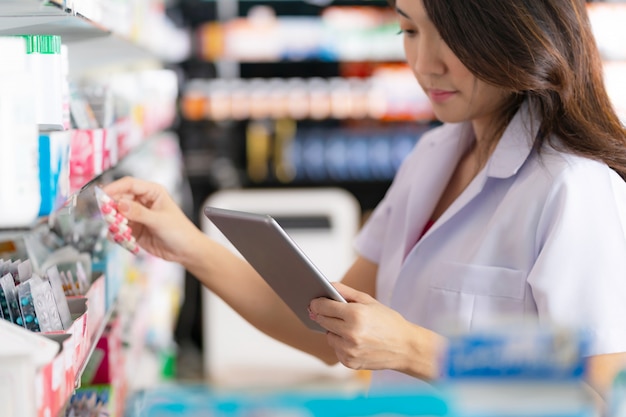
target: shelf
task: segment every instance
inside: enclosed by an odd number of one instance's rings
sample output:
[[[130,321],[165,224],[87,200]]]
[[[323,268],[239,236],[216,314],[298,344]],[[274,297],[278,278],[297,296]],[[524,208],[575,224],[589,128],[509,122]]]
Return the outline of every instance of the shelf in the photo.
[[[32,339],[51,340],[59,343],[60,349],[54,357],[40,366],[36,366],[31,355],[23,355],[16,357],[0,355],[0,368],[6,381],[16,381],[6,386],[7,394],[0,403],[0,415],[10,417],[44,417],[57,416],[79,383],[84,367],[93,353],[94,348],[102,333],[109,316],[105,310],[105,278],[101,275],[93,281],[86,295],[67,297],[68,306],[73,318],[72,324],[66,330],[32,334]],[[21,368],[13,366],[16,363],[21,363]]]
[[[233,18],[222,21],[213,21],[197,26],[197,57],[211,61],[219,59],[241,62],[272,62],[284,60],[359,61],[402,61],[404,57],[402,38],[396,35],[398,31],[397,19],[390,9],[382,9],[371,5],[346,7],[331,5],[325,8],[319,16],[289,16],[277,15],[273,8],[269,5],[251,9],[246,17]]]
[[[161,19],[150,18],[151,25],[141,28],[146,33],[136,32],[130,21],[127,34],[109,28],[115,23],[99,17],[103,14],[95,7],[84,6],[97,3],[93,1],[81,2],[83,10],[94,19],[89,19],[75,10],[66,11],[56,4],[33,0],[4,0],[0,5],[0,36],[27,34],[49,34],[61,36],[63,43],[69,46],[70,75],[76,75],[107,66],[126,66],[139,63],[180,62],[188,57],[191,46],[191,39],[184,30],[173,27],[163,15]],[[168,38],[168,42],[163,42],[164,38]]]
[[[60,7],[50,3],[44,3],[34,0],[7,0],[0,5],[0,35],[39,34],[49,34],[60,35],[64,43],[83,42],[87,40],[109,36],[111,32],[82,17],[65,12]]]

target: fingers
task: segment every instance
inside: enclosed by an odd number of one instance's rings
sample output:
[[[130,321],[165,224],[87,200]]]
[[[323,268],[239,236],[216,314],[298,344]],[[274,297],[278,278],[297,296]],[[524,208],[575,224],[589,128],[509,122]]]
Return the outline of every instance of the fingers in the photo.
[[[162,216],[158,208],[160,202],[167,199],[167,194],[162,186],[154,183],[127,176],[102,187],[102,190],[116,202],[117,211],[128,220],[131,227],[134,231],[134,236],[137,238],[143,234],[143,226],[153,230],[159,223],[159,218]]]
[[[155,183],[150,182],[127,176],[111,183],[103,187],[103,191],[116,200],[126,197],[131,196],[136,199],[147,205],[156,200],[162,193],[162,187]]]
[[[349,308],[349,305],[322,297],[312,300],[309,307],[311,312],[315,315],[320,315],[330,317],[341,318],[345,316],[346,312]],[[349,303],[369,304],[377,302],[372,297],[365,293],[356,290],[350,287],[340,283],[334,283],[332,284]]]
[[[149,227],[154,226],[157,222],[156,215],[148,208],[141,204],[125,198],[118,201],[117,205],[118,211],[126,217],[129,221],[143,224]]]
[[[346,329],[346,318],[351,315],[349,308],[353,305],[324,298],[319,298],[311,301],[309,308],[309,317],[327,330],[339,334],[343,334]]]
[[[375,301],[371,296],[366,293],[353,289],[353,288],[338,282],[333,283],[333,285],[348,302],[355,302],[359,303],[368,304]]]
[[[329,331],[342,335],[350,328],[357,327],[361,325],[364,307],[374,304],[378,304],[378,302],[366,293],[359,291],[340,283],[333,283],[334,286],[349,303],[339,302],[325,298],[319,298],[312,300],[309,306],[310,314],[311,319],[315,321]]]

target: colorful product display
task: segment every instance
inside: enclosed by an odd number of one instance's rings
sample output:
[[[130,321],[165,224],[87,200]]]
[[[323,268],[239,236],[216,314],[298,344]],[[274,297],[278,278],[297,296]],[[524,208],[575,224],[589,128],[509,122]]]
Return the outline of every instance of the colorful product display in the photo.
[[[383,128],[353,128],[349,127],[323,128],[310,127],[290,130],[288,135],[282,135],[281,128],[271,129],[261,122],[250,122],[246,140],[248,177],[255,182],[272,181],[277,180],[283,183],[313,183],[329,181],[361,182],[372,181],[390,181],[402,162],[423,134],[437,124],[409,125],[397,124]]]
[[[67,330],[72,322],[67,300],[58,280],[58,273],[55,267],[49,271],[52,278],[47,275],[42,277],[32,271],[29,260],[25,261],[6,261],[0,260],[0,291],[1,317],[11,322],[34,332],[53,332]],[[19,272],[15,272],[16,268]]]

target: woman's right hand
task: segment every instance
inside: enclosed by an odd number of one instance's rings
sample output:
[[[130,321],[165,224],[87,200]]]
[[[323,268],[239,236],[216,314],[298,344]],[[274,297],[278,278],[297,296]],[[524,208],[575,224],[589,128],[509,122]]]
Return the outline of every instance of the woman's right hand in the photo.
[[[103,187],[103,191],[117,202],[118,211],[128,218],[133,234],[139,246],[154,255],[167,260],[184,264],[193,257],[194,249],[199,247],[199,239],[206,239],[205,235],[192,223],[168,193],[164,187],[158,184],[130,177],[124,177]]]

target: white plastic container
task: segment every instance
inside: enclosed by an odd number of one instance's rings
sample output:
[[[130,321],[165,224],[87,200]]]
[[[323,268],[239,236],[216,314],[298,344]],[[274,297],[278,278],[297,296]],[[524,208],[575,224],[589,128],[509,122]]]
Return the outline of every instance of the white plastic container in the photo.
[[[64,109],[63,84],[66,79],[63,74],[63,57],[61,51],[61,37],[54,35],[25,35],[28,64],[32,71],[35,91],[37,97],[36,116],[37,123],[41,131],[65,130],[64,116]]]
[[[41,200],[40,193],[38,154],[38,131],[34,109],[36,100],[31,73],[28,70],[25,40],[20,37],[0,37],[0,55],[2,63],[0,67],[0,228],[28,227],[37,219]]]
[[[71,127],[70,102],[69,72],[69,54],[67,45],[63,44],[61,46],[61,50],[62,78],[61,83],[62,91],[62,122],[64,130],[69,130]]]

